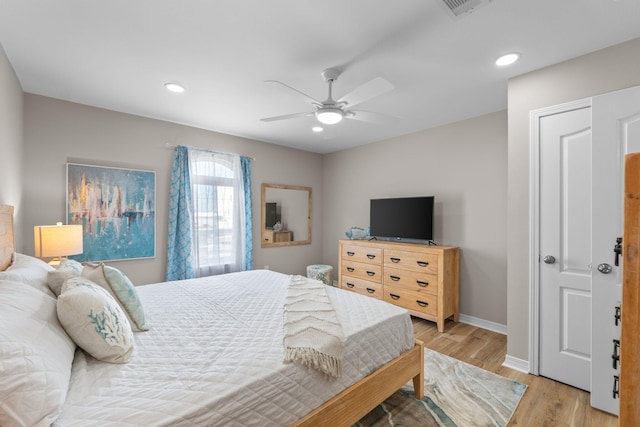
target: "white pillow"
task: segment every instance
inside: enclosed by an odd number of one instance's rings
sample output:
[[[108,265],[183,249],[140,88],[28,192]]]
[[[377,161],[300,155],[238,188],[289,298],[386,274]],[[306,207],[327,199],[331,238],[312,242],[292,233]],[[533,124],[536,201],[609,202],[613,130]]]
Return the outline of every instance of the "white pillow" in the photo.
[[[53,293],[57,296],[59,296],[63,285],[66,279],[72,277],[81,275],[83,268],[82,264],[77,261],[69,259],[62,259],[57,269],[47,272],[47,278],[48,286]]]
[[[1,280],[0,285],[0,425],[4,427],[42,425],[48,426],[58,418],[67,393],[71,372],[71,367],[76,346],[59,323],[56,314],[56,302],[55,298],[20,282]]]
[[[60,322],[66,331],[76,343],[80,347],[92,356],[99,360],[114,363],[127,363],[133,350],[134,341],[132,329],[126,316],[118,304],[105,289],[83,277],[71,277],[65,281],[60,295],[57,301],[57,312]]]
[[[22,282],[38,289],[48,295],[52,295],[47,284],[47,273],[56,269],[41,260],[24,254],[16,253],[14,261],[8,269],[0,273],[0,280],[8,280]]]
[[[113,267],[107,266],[103,263],[95,264],[85,263],[82,275],[106,289],[118,302],[124,311],[128,318],[134,331],[146,331],[149,329],[146,324],[143,308],[135,287],[125,274]]]

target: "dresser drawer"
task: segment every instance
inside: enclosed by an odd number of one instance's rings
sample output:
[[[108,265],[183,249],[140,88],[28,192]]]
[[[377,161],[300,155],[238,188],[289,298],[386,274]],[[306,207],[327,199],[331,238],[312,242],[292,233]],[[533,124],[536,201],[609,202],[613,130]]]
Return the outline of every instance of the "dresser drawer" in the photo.
[[[418,291],[433,294],[437,294],[438,290],[438,276],[436,275],[397,268],[385,267],[383,275],[383,282],[385,286],[390,285],[410,291]]]
[[[380,265],[362,263],[343,260],[340,273],[347,276],[364,279],[373,282],[382,283],[382,266]]]
[[[381,284],[358,278],[346,276],[342,276],[340,283],[340,288],[348,290],[378,299],[383,299],[382,288]]]
[[[427,314],[433,316],[437,316],[437,296],[429,293],[408,291],[402,288],[389,285],[384,285],[384,301],[415,311]]]
[[[382,265],[382,248],[372,248],[360,246],[350,245],[342,245],[342,251],[341,256],[343,260],[350,261],[365,263],[378,264]]]
[[[433,254],[428,254],[417,252],[404,251],[391,249],[384,249],[384,265],[389,267],[406,269],[423,273],[434,274],[438,274],[438,256]]]

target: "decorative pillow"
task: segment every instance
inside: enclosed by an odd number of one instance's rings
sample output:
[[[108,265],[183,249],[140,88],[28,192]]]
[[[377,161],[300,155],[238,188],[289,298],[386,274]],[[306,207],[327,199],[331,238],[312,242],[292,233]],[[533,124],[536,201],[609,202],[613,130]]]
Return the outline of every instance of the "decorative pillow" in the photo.
[[[71,277],[65,281],[60,295],[57,301],[57,314],[60,322],[66,331],[76,344],[92,356],[99,360],[114,363],[127,363],[133,350],[134,340],[130,324],[126,316],[118,304],[106,290],[86,278],[80,277]]]
[[[36,288],[48,295],[52,295],[47,284],[47,273],[56,269],[41,260],[24,254],[16,253],[14,261],[8,269],[0,273],[0,280],[9,280],[21,282]]]
[[[2,280],[0,284],[0,425],[4,427],[43,425],[49,426],[59,417],[63,404],[66,399],[71,373],[71,368],[76,347],[74,343],[61,326],[56,315],[56,302],[55,298],[21,282]]]
[[[135,287],[125,274],[113,267],[107,266],[103,263],[95,264],[86,263],[81,275],[105,288],[118,302],[126,314],[131,324],[134,331],[146,331],[150,328],[146,326],[143,308]]]
[[[56,296],[60,295],[62,286],[67,278],[76,277],[81,275],[83,268],[82,264],[77,261],[69,259],[62,259],[57,269],[48,272],[47,277],[47,282],[50,289]]]

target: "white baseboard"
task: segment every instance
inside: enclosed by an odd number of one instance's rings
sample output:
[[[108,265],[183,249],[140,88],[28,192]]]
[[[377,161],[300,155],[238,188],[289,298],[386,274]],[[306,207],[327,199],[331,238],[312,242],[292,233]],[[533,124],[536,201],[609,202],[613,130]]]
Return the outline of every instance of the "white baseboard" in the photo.
[[[519,371],[525,373],[530,373],[529,366],[529,362],[525,360],[513,357],[513,356],[506,355],[505,360],[502,365],[502,366]]]
[[[459,318],[460,322],[488,330],[505,335],[507,335],[507,327],[506,325],[466,315],[460,313]],[[529,373],[529,361],[513,357],[513,356],[506,355],[505,360],[502,365],[502,366],[525,373]]]
[[[495,322],[489,321],[482,319],[462,314],[460,314],[459,317],[460,322],[498,333],[505,335],[507,334],[507,325]]]

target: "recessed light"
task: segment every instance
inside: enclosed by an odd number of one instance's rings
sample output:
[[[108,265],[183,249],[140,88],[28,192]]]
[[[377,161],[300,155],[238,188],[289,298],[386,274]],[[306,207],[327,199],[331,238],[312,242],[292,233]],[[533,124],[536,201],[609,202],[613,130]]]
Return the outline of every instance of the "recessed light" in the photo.
[[[170,91],[176,93],[183,93],[185,90],[186,89],[182,86],[176,83],[165,83],[165,87]]]
[[[498,58],[495,62],[496,65],[501,66],[505,66],[510,65],[519,60],[520,54],[516,53],[510,53],[502,56]]]
[[[314,126],[312,129],[313,132],[322,132],[323,130],[323,128],[319,126]]]

